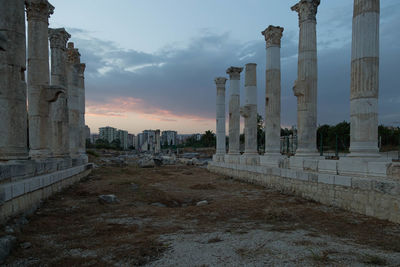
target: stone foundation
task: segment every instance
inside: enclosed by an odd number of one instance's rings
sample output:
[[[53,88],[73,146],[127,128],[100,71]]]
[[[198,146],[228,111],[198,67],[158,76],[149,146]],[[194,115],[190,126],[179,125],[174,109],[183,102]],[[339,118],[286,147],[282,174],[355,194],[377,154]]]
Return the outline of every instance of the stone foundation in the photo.
[[[46,199],[53,194],[74,183],[87,176],[91,172],[92,164],[79,165],[81,166],[72,167],[47,174],[39,175],[30,178],[10,179],[6,182],[3,181],[0,185],[0,224],[5,223],[10,217],[35,210],[39,205],[42,200]],[[14,166],[9,169],[12,170],[19,170]],[[32,172],[32,167],[26,167]],[[25,174],[23,168],[20,174]],[[46,169],[40,169],[43,171]],[[37,167],[41,164],[35,166]]]
[[[218,173],[232,177],[236,179],[258,184],[281,191],[285,193],[294,194],[305,198],[314,200],[326,205],[330,205],[342,208],[351,211],[397,223],[400,223],[400,177],[373,177],[349,175],[339,175],[331,173],[312,172],[312,170],[319,167],[321,161],[338,166],[339,161],[319,160],[309,161],[305,160],[301,161],[293,161],[293,163],[298,163],[298,168],[289,168],[261,166],[234,164],[222,162],[209,162],[208,169],[212,172]],[[281,160],[281,165],[285,165],[290,164],[290,160]],[[395,169],[400,167],[392,164],[389,168]]]

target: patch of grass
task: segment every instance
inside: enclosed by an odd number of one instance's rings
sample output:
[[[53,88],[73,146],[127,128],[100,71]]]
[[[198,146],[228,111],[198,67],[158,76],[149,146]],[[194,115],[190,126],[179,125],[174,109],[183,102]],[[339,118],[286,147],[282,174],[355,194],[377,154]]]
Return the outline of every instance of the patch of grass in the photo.
[[[312,260],[316,263],[326,264],[327,263],[331,261],[331,259],[329,257],[329,251],[316,252],[310,249],[311,254],[310,256],[311,260]]]
[[[366,264],[372,265],[376,265],[381,266],[387,265],[387,260],[376,255],[370,255],[366,254],[363,259],[362,262]]]
[[[208,240],[209,245],[211,243],[216,243],[224,241],[218,236],[215,237]]]
[[[87,150],[86,153],[93,156],[97,158],[99,157],[99,155],[96,151],[92,150]]]

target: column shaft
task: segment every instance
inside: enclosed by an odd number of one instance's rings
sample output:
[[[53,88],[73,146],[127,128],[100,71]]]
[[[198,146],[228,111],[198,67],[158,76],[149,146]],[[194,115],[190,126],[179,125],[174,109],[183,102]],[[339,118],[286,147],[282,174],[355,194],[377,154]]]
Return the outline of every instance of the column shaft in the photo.
[[[69,156],[69,124],[67,100],[67,83],[66,62],[67,58],[66,51],[66,43],[71,36],[63,29],[49,29],[49,34],[51,53],[51,84],[53,89],[61,92],[57,100],[50,104],[50,115],[52,139],[51,149],[54,157],[65,157]]]
[[[244,68],[230,67],[227,71],[230,77],[229,100],[229,154],[234,155],[240,155],[240,74]]]
[[[25,29],[24,0],[0,0],[0,97],[0,160],[26,159],[28,157],[27,130],[27,116],[25,70],[26,68],[26,44]]]
[[[227,79],[223,77],[219,77],[215,79],[217,93],[216,102],[216,154],[219,155],[224,155],[226,152],[226,139],[225,106],[225,86]]]
[[[379,157],[378,140],[378,106],[379,84],[379,33],[380,11],[380,0],[354,0],[353,28],[352,39],[351,85],[350,104],[351,135],[350,150],[350,156],[355,157]]]
[[[262,33],[265,37],[266,43],[266,52],[267,56],[266,63],[266,100],[265,123],[265,155],[281,155],[280,150],[281,117],[281,61],[280,48],[283,28],[279,27],[270,26]]]
[[[298,12],[299,18],[299,28],[300,26],[299,41],[298,68],[298,77],[293,88],[295,96],[297,97],[298,113],[298,147],[296,152],[296,156],[318,156],[316,146],[317,118],[317,78],[318,74],[317,63],[317,49],[316,26],[316,18],[317,10],[320,0],[302,0],[291,9]]]
[[[28,0],[26,3],[28,26],[28,96],[29,130],[30,155],[35,158],[49,157],[50,153],[50,140],[49,105],[49,100],[53,98],[49,91],[49,64],[48,41],[48,18],[53,13],[54,7],[49,4],[47,0]]]
[[[256,64],[250,63],[246,64],[245,77],[245,104],[241,110],[241,114],[244,118],[244,122],[245,124],[244,128],[245,142],[245,154],[258,154],[257,141],[257,91],[256,68]]]

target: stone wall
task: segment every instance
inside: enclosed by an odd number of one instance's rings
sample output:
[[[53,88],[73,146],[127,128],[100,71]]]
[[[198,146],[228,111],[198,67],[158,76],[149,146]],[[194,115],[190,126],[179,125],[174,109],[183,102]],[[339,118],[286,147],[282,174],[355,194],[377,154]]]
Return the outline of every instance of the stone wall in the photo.
[[[51,173],[37,176],[16,181],[11,181],[6,183],[0,184],[0,224],[4,223],[11,217],[23,213],[30,212],[36,209],[42,200],[46,199],[53,194],[79,181],[90,173],[92,168],[92,164],[88,164],[86,165],[82,165]]]
[[[305,198],[314,200],[324,204],[339,207],[351,211],[374,217],[391,221],[396,223],[400,223],[400,180],[382,178],[349,176],[337,175],[325,173],[309,172],[302,170],[297,170],[273,167],[232,164],[221,162],[209,162],[208,169],[212,172],[218,173],[249,182],[258,184],[281,191],[285,193],[294,194]]]

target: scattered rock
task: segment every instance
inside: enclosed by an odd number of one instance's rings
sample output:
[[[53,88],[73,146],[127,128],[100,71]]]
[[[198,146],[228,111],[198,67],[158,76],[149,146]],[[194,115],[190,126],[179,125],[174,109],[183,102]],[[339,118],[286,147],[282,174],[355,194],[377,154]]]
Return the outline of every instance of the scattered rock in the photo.
[[[112,195],[100,195],[99,198],[99,202],[104,204],[104,203],[108,204],[119,203],[119,201],[115,195],[111,194]]]
[[[206,200],[201,201],[197,202],[196,206],[201,206],[208,205],[208,201]]]
[[[166,205],[158,202],[154,203],[152,203],[151,206],[160,207],[168,207]]]
[[[15,232],[13,228],[10,226],[6,226],[5,228],[5,232],[8,234],[13,234]]]
[[[155,164],[154,159],[142,159],[138,161],[138,164],[140,168],[154,168],[155,166]]]
[[[0,263],[5,262],[3,261],[7,258],[16,242],[16,237],[10,235],[6,235],[6,236],[0,238]]]
[[[28,249],[32,247],[32,244],[29,242],[23,242],[25,243],[21,243],[20,246],[22,249]]]
[[[158,166],[164,165],[163,164],[162,159],[160,158],[154,158],[153,160],[155,165]]]

